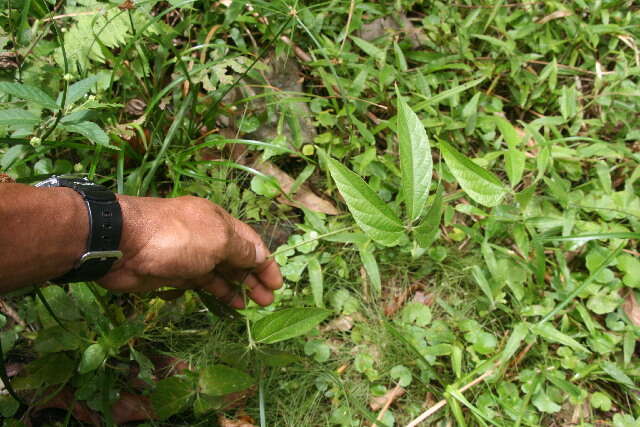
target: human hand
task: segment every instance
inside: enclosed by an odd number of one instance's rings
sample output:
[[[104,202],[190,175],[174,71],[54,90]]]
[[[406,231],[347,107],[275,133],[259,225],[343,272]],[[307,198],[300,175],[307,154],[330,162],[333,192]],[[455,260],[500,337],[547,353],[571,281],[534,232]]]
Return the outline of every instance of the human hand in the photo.
[[[129,292],[149,291],[164,286],[186,289],[203,289],[235,308],[243,308],[244,302],[237,283],[242,282],[246,285],[248,297],[264,307],[274,301],[273,291],[282,286],[282,277],[279,269],[261,238],[250,226],[234,218],[219,206],[205,199],[189,196],[170,199],[118,196],[123,216],[123,228],[121,246],[123,257],[99,283],[105,288],[116,291]]]

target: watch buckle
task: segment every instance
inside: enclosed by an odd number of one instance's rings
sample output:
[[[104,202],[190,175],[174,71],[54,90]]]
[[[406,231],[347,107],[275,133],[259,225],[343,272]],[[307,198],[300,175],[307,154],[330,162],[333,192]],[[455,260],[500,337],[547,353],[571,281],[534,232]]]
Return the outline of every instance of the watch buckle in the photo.
[[[114,251],[93,251],[87,252],[80,258],[78,262],[78,266],[82,265],[87,262],[91,260],[99,260],[104,261],[110,259],[119,260],[123,255],[122,251],[116,250]]]

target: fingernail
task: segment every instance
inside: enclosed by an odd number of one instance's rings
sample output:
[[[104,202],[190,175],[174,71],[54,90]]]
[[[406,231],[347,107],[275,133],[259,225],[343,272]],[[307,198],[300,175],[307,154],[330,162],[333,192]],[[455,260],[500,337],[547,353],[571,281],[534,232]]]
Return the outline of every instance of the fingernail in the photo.
[[[259,265],[265,262],[267,254],[266,248],[262,245],[260,245],[256,247],[256,264]]]

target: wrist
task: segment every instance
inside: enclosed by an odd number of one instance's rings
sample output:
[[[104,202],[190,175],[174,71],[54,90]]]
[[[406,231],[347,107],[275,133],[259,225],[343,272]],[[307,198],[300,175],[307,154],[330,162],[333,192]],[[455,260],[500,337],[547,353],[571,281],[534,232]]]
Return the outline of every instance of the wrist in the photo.
[[[121,260],[117,262],[112,270],[115,270],[132,258],[142,249],[145,243],[140,241],[144,239],[143,231],[146,227],[146,217],[143,212],[143,202],[144,198],[117,194],[116,197],[120,205],[122,216],[122,233],[119,248],[123,255]]]
[[[88,211],[85,203],[81,196],[71,188],[44,188],[38,190],[44,192],[43,196],[50,200],[50,205],[59,207],[55,209],[58,223],[56,227],[52,227],[52,232],[59,234],[50,239],[52,254],[47,259],[55,260],[56,264],[52,271],[53,277],[57,277],[72,269],[78,260],[86,252],[89,230],[89,224]]]

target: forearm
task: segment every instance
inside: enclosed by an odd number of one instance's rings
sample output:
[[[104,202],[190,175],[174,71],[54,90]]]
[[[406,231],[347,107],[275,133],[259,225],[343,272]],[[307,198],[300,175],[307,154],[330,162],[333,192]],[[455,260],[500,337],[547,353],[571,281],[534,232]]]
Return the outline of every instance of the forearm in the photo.
[[[85,251],[89,227],[87,208],[81,196],[70,188],[37,188],[19,184],[0,184],[0,293],[6,292],[58,277],[70,270]]]

